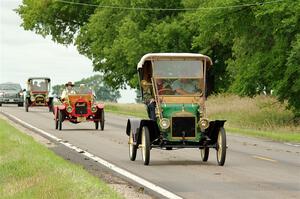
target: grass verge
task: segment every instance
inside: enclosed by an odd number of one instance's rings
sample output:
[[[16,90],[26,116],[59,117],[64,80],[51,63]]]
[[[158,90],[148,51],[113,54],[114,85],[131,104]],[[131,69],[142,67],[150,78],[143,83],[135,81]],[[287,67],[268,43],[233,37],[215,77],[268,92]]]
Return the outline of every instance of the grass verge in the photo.
[[[51,198],[86,198],[117,199],[122,198],[102,181],[91,175],[81,167],[73,164],[56,155],[45,147],[40,144],[35,142],[31,137],[24,134],[10,125],[2,119],[0,119],[0,194],[1,198],[42,198],[46,199]]]
[[[227,131],[237,134],[271,139],[277,141],[295,142],[300,144],[300,124],[295,121],[292,113],[288,110],[286,110],[284,104],[279,103],[275,98],[266,96],[258,96],[254,98],[243,97],[243,98],[233,95],[218,95],[216,96],[210,96],[207,101],[206,107],[208,118],[212,120],[218,119],[227,120],[225,124]],[[121,114],[134,116],[143,118],[147,118],[147,115],[145,105],[141,104],[119,104],[109,103],[105,105],[105,110],[111,112]]]

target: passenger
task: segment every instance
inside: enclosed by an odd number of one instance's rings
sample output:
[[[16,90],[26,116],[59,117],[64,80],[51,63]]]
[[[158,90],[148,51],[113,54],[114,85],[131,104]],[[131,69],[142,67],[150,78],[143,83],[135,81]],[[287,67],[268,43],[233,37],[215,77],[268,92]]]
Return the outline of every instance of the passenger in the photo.
[[[70,94],[76,94],[73,88],[74,86],[75,85],[71,82],[69,82],[65,84],[65,88],[62,93],[61,98],[62,101],[65,100],[66,97]]]
[[[176,94],[183,95],[189,95],[199,93],[201,93],[201,90],[199,88],[198,81],[184,78],[182,78],[174,81],[171,86],[172,90],[176,92]]]
[[[47,90],[46,83],[47,82],[44,81],[40,82],[40,88],[42,91],[46,91]]]
[[[80,84],[78,92],[78,94],[88,94],[88,91],[86,87],[85,88],[85,84]]]

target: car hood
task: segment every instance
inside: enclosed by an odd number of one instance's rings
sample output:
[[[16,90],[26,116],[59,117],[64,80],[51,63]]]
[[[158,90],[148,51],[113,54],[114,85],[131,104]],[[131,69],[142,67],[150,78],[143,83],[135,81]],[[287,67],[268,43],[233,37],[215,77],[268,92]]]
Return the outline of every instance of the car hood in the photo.
[[[181,112],[188,112],[196,116],[197,116],[199,108],[199,105],[197,104],[162,104],[161,108],[162,108],[163,113],[163,117],[165,118],[169,118],[176,113]]]

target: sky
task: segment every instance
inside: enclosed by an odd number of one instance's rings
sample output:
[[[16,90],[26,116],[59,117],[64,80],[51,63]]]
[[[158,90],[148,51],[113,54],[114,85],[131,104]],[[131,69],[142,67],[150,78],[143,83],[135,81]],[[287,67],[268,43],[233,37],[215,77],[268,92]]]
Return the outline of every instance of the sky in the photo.
[[[30,31],[26,31],[20,26],[21,20],[17,13],[12,10],[16,8],[21,4],[22,0],[0,0],[0,20],[1,18],[0,33],[0,83],[7,82],[11,82],[20,83],[24,89],[26,86],[26,81],[28,77],[39,76],[46,76],[51,78],[52,85],[63,84],[69,81],[77,81],[99,73],[100,72],[93,72],[92,62],[84,56],[79,54],[75,46],[70,46],[66,47],[62,45],[55,43],[49,38],[45,38]],[[123,103],[135,103],[135,92],[131,89],[126,90],[120,90],[122,96],[118,102]]]

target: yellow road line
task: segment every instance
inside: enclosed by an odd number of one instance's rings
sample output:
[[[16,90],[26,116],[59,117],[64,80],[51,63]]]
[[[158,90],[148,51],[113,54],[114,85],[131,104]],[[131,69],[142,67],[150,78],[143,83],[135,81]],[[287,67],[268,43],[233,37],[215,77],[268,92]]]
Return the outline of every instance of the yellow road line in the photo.
[[[278,161],[270,158],[259,156],[253,155],[255,156],[251,156],[254,158],[268,161],[272,162],[276,162]]]

